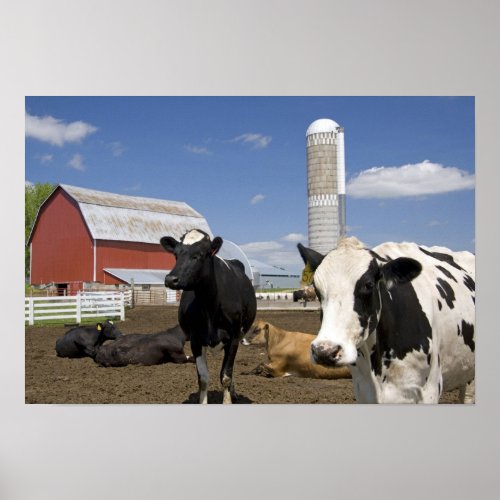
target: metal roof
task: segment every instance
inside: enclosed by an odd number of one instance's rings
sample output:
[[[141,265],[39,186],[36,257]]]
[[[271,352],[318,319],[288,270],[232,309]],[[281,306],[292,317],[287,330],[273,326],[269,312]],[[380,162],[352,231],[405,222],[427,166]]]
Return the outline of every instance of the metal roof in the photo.
[[[189,230],[195,228],[203,230],[212,237],[211,231],[205,218],[184,202],[157,199],[122,195],[61,184],[60,188],[77,202],[93,239],[137,242],[159,244],[161,237],[168,235],[178,239]]]
[[[142,284],[163,285],[165,284],[165,277],[171,270],[160,270],[138,269],[105,268],[104,271],[110,274],[128,284],[131,284],[132,279],[136,285]]]
[[[254,271],[260,273],[261,276],[271,276],[294,277],[298,277],[298,274],[277,266],[267,264],[257,260],[251,258],[251,266]]]

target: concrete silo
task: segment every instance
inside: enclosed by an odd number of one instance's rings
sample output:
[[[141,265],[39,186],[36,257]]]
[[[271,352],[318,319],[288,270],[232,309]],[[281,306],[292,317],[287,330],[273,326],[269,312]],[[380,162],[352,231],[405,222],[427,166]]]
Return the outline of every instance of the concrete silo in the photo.
[[[306,133],[307,145],[308,208],[308,231],[309,247],[325,255],[336,246],[338,239],[345,235],[346,216],[345,199],[345,167],[344,144],[344,131],[336,122],[330,119],[318,119],[309,126]]]

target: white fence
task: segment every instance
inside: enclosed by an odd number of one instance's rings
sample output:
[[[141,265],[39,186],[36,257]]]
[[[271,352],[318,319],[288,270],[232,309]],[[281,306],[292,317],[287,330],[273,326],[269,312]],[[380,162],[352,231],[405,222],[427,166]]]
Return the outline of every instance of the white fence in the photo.
[[[29,325],[33,325],[35,321],[69,319],[73,319],[76,323],[80,323],[83,318],[96,317],[118,317],[123,321],[125,318],[125,306],[132,306],[132,294],[130,290],[123,292],[81,292],[74,296],[56,297],[25,297],[25,320]]]
[[[274,301],[279,300],[289,300],[293,301],[293,292],[256,292],[256,298],[259,300],[270,300]]]

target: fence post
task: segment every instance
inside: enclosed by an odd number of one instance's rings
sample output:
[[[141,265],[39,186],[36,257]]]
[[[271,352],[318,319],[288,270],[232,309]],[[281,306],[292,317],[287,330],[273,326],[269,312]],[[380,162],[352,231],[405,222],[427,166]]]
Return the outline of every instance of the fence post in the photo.
[[[81,296],[80,291],[77,292],[76,301],[76,321],[79,325],[81,322]]]
[[[120,292],[120,299],[121,297],[120,306],[120,319],[123,321],[125,318],[125,303],[124,292]]]
[[[28,298],[29,304],[29,325],[34,325],[34,310],[33,297],[29,297],[31,298]]]

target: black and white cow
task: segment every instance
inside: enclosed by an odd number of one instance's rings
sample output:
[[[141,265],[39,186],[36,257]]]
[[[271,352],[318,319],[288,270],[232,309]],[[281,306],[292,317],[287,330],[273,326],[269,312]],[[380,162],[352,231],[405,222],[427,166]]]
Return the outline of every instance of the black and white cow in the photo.
[[[474,402],[475,350],[474,326],[475,322],[475,258],[470,252],[454,252],[441,247],[426,247],[411,243],[384,243],[371,250],[364,247],[355,237],[341,239],[336,249],[324,256],[299,244],[299,251],[304,261],[309,263],[315,271],[314,285],[322,307],[322,323],[317,337],[311,344],[312,357],[317,363],[327,366],[350,365],[356,399],[360,403],[438,403],[442,391],[460,388],[461,402]]]
[[[111,320],[102,323],[98,323],[94,326],[76,327],[72,328],[56,341],[55,349],[58,356],[63,357],[73,358],[90,357],[94,358],[96,354],[98,347],[102,345],[106,340],[114,340],[122,336],[122,334]]]
[[[222,238],[216,237],[211,241],[209,235],[200,230],[194,229],[183,235],[180,242],[169,236],[161,238],[161,244],[166,251],[174,254],[176,258],[175,268],[165,277],[165,286],[177,290],[183,290],[179,310],[179,323],[191,340],[191,349],[195,358],[200,392],[199,397],[200,403],[207,403],[207,389],[209,381],[209,374],[206,359],[206,347],[214,347],[222,342],[224,349],[224,357],[220,377],[223,390],[223,403],[231,403],[235,393],[233,379],[233,367],[240,340],[252,325],[256,314],[256,297],[251,281],[245,274],[243,264],[237,260],[224,260],[216,255],[223,243]]]
[[[185,354],[184,347],[187,337],[179,325],[165,331],[149,334],[130,334],[122,336],[114,342],[105,344],[98,348],[94,361],[98,364],[104,367],[117,367],[126,366],[130,364],[136,364],[148,366],[161,364],[171,362],[179,364],[189,362],[194,360]]]

